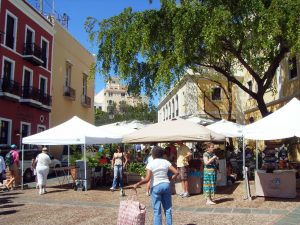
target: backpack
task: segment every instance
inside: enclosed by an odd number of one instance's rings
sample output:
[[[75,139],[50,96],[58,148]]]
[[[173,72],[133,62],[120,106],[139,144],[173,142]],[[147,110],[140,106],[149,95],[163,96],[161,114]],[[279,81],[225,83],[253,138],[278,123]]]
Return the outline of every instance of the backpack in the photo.
[[[9,166],[13,165],[14,161],[12,153],[14,152],[11,151],[9,152],[5,155],[5,162],[7,166]]]

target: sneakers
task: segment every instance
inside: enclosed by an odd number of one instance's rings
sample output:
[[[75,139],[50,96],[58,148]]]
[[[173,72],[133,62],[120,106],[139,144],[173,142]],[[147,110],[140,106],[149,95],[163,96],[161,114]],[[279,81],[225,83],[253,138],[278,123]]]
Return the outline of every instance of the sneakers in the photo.
[[[215,205],[216,203],[210,200],[209,200],[205,203],[208,205]]]
[[[39,195],[43,195],[44,194],[42,189],[39,190]]]
[[[150,196],[151,195],[150,191],[147,191],[146,194],[146,196]]]
[[[123,189],[120,190],[120,195],[121,197],[126,195],[125,194],[125,193]]]
[[[188,192],[187,192],[184,193],[180,196],[183,198],[191,197],[190,196]]]
[[[183,192],[178,195],[181,197],[186,193]]]
[[[116,191],[116,189],[112,187],[111,186],[110,191],[114,192],[112,191]]]

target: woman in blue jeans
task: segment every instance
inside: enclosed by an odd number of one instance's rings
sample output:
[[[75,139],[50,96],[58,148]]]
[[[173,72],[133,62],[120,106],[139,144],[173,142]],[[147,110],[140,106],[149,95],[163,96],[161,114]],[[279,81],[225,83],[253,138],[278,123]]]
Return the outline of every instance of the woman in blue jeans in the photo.
[[[134,185],[133,188],[136,189],[139,185],[147,183],[151,178],[151,189],[152,205],[154,217],[153,222],[154,225],[161,225],[162,223],[161,205],[163,206],[166,219],[166,225],[172,225],[172,203],[170,187],[170,182],[167,175],[169,171],[173,173],[172,179],[175,179],[178,175],[177,170],[173,167],[169,161],[163,159],[164,150],[157,146],[152,149],[152,154],[153,160],[146,165],[147,173],[145,179],[142,180]]]
[[[117,187],[117,182],[119,177],[120,191],[120,195],[122,196],[124,195],[123,190],[123,178],[122,173],[123,175],[123,170],[126,166],[128,159],[127,161],[127,156],[123,151],[121,147],[122,146],[117,146],[117,151],[118,152],[114,153],[111,166],[114,170],[114,175],[112,187],[110,189],[111,191],[115,191]]]

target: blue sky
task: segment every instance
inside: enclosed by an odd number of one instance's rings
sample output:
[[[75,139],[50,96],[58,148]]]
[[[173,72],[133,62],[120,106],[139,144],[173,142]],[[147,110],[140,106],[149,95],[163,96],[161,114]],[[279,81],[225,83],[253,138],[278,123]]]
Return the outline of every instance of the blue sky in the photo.
[[[54,4],[55,12],[61,15],[65,13],[69,16],[68,31],[84,46],[92,53],[97,53],[97,48],[89,42],[87,33],[84,30],[84,23],[87,17],[90,16],[94,17],[99,20],[101,20],[117,15],[125,9],[123,8],[132,7],[134,11],[142,11],[146,9],[157,8],[159,7],[159,0],[153,0],[151,5],[148,0],[54,0]],[[95,93],[99,92],[105,85],[99,74],[97,74],[95,82]],[[44,0],[44,11],[51,12],[52,0]],[[157,98],[154,101],[155,105],[157,102]],[[32,2],[33,0],[29,0]],[[40,1],[34,0],[38,2]]]

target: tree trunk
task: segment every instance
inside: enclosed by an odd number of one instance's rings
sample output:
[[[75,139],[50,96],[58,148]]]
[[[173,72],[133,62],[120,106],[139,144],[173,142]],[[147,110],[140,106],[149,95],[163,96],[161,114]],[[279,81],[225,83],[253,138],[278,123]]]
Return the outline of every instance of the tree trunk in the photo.
[[[257,95],[257,98],[254,99],[257,101],[257,106],[262,116],[263,117],[264,117],[270,114],[270,113],[265,102],[263,95]]]

